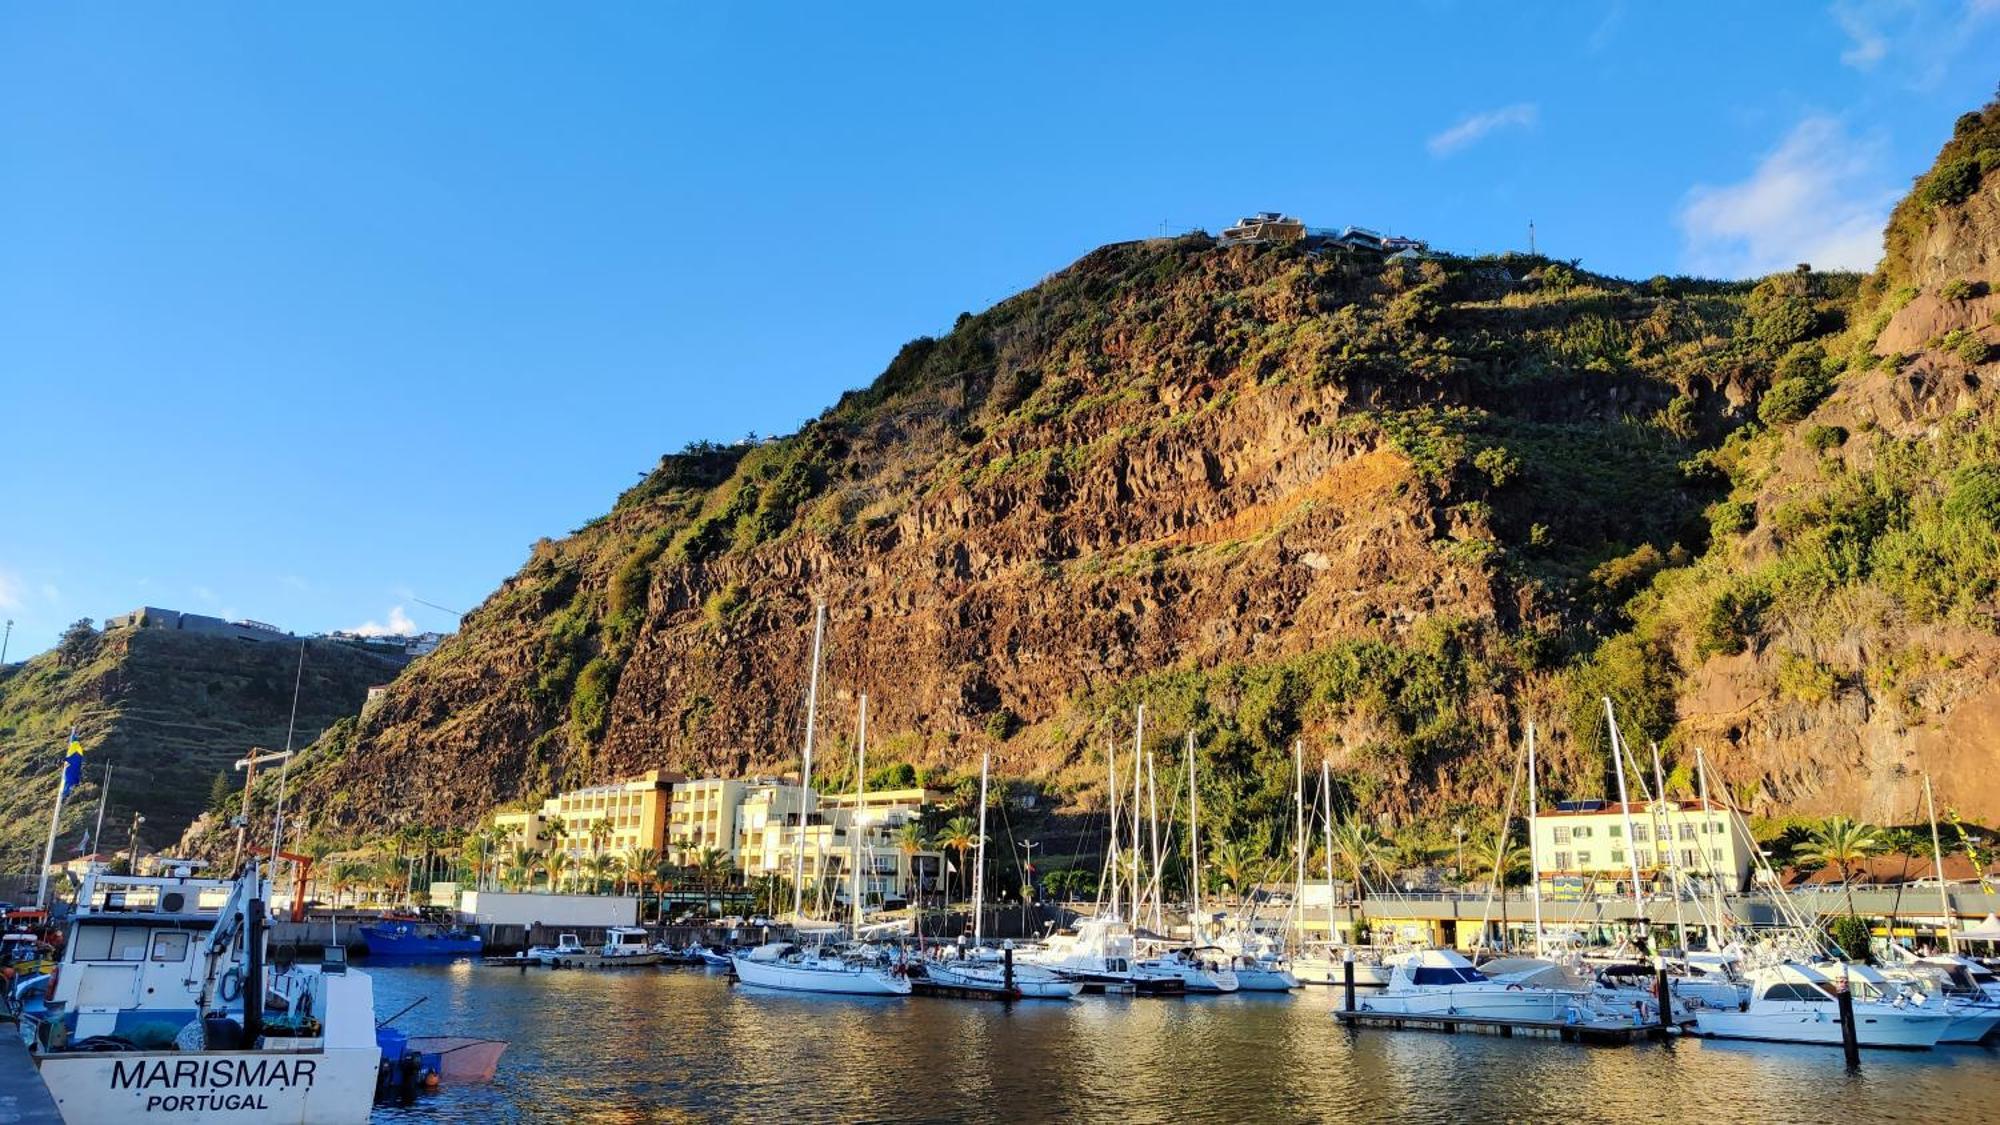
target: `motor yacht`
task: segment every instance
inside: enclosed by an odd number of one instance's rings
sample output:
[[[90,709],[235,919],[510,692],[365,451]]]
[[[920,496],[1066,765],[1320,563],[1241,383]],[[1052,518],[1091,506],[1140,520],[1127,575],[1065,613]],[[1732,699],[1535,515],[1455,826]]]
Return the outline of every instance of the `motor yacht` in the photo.
[[[1750,978],[1752,996],[1737,1009],[1704,1008],[1695,1012],[1694,1032],[1699,1035],[1718,1038],[1839,1045],[1843,1038],[1834,982],[1820,969],[1798,962],[1782,962],[1757,970]],[[1928,1049],[1937,1043],[1952,1021],[1944,1012],[1862,999],[1854,999],[1856,1041],[1863,1047]]]

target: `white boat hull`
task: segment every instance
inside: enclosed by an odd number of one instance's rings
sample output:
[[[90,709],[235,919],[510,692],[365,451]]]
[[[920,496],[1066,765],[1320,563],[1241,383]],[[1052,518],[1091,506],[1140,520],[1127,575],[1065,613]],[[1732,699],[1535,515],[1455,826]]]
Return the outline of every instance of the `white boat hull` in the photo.
[[[823,963],[807,964],[779,961],[757,961],[741,955],[733,959],[736,974],[742,983],[759,987],[794,991],[852,995],[909,995],[912,983],[906,978],[877,969]]]
[[[35,1061],[67,1125],[157,1121],[206,1125],[264,1125],[273,1121],[309,1125],[359,1125],[370,1120],[380,1053],[373,1045],[302,1052],[238,1051],[77,1053],[41,1056]]]
[[[1557,1022],[1565,1021],[1568,1008],[1582,1009],[1584,1005],[1571,994],[1539,989],[1471,986],[1461,987],[1442,986],[1404,992],[1386,992],[1357,1001],[1361,1011],[1420,1016],[1454,1016],[1477,1019],[1531,1020]]]
[[[1718,1038],[1830,1045],[1842,1044],[1842,1028],[1832,1003],[1785,1004],[1766,1011],[1698,1011],[1695,1022],[1696,1035]],[[1867,1005],[1857,1005],[1857,1041],[1863,1047],[1925,1049],[1937,1043],[1951,1021],[1947,1016],[1890,1010],[1871,1013]]]
[[[1291,972],[1302,985],[1327,986],[1341,986],[1344,982],[1342,961],[1322,958],[1294,958],[1291,962]],[[1390,981],[1391,968],[1378,964],[1358,961],[1354,964],[1354,979],[1357,987],[1374,988],[1385,987]]]
[[[1082,983],[1063,978],[1048,970],[1035,966],[1016,965],[1013,984],[1015,993],[1021,998],[1042,999],[1070,999],[1080,994],[1084,987]],[[1006,987],[1005,968],[983,963],[970,965],[935,962],[925,966],[925,973],[937,983],[998,991]]]
[[[1249,992],[1287,992],[1300,987],[1300,981],[1290,972],[1282,969],[1237,967],[1234,971],[1239,990]]]

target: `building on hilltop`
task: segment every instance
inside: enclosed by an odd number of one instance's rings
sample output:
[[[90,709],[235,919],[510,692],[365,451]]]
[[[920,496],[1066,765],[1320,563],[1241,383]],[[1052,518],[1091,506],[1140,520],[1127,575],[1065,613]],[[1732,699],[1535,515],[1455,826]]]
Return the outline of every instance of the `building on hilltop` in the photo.
[[[149,606],[143,606],[133,611],[106,619],[104,626],[106,632],[121,629],[149,629],[213,635],[255,642],[288,642],[299,638],[268,624],[249,620],[229,621],[222,618]]]
[[[1429,255],[1429,245],[1422,240],[1400,236],[1387,235],[1362,227],[1308,227],[1298,218],[1268,211],[1243,217],[1222,232],[1219,244],[1224,246],[1275,243],[1303,242],[1310,251],[1339,250],[1357,251],[1392,259],[1420,258]]]
[[[1747,887],[1757,849],[1729,807],[1714,801],[1670,800],[1624,804],[1589,800],[1562,802],[1554,809],[1537,812],[1534,840],[1542,881],[1557,892],[1593,893],[1604,883],[1630,883],[1635,855],[1641,879],[1666,880],[1674,876],[1705,881],[1718,877],[1731,892]]]
[[[1301,220],[1281,213],[1265,211],[1244,217],[1222,231],[1220,245],[1293,242],[1305,237],[1306,229]]]

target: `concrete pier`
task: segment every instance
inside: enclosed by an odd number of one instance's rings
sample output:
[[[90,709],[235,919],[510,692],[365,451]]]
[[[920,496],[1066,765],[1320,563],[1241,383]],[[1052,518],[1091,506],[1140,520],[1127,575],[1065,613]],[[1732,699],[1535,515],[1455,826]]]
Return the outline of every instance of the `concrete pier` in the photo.
[[[39,1075],[14,1027],[9,1025],[0,1030],[0,1125],[60,1125],[62,1118],[54,1100]]]

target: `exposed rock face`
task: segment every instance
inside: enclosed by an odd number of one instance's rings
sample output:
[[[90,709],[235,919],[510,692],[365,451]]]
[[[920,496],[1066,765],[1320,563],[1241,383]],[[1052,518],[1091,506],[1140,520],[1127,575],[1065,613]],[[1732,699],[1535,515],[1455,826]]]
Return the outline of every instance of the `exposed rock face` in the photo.
[[[1809,594],[1773,566],[1812,543],[1811,505],[1952,414],[1992,412],[1989,365],[1936,351],[1934,337],[1995,299],[1945,299],[1944,280],[1991,269],[1998,173],[1961,200],[1901,218],[1918,295],[1885,316],[1878,351],[1917,354],[1897,370],[1870,361],[1859,321],[1881,294],[1837,275],[1737,284],[1622,283],[1535,258],[1390,263],[1317,255],[1304,246],[1219,248],[1202,236],[1107,247],[937,340],[911,343],[880,378],[785,440],[675,454],[600,520],[561,541],[546,541],[443,649],[409,669],[377,711],[323,739],[307,799],[322,825],[361,832],[409,822],[463,827],[495,805],[656,765],[699,772],[797,768],[813,604],[830,606],[823,762],[840,763],[854,693],[870,694],[872,758],[962,771],[989,745],[1001,770],[1091,802],[1106,737],[1129,738],[1129,706],[1149,701],[1163,741],[1196,730],[1228,814],[1251,824],[1284,796],[1294,736],[1331,758],[1349,797],[1387,817],[1489,813],[1503,801],[1521,726],[1540,719],[1553,792],[1601,793],[1607,778],[1593,711],[1606,693],[1682,767],[1697,741],[1711,749],[1722,782],[1757,786],[1763,806],[1901,817],[1915,769],[1966,774],[1952,799],[1976,816],[2000,817],[1992,750],[1963,743],[1996,721],[1993,621],[1953,605],[1916,604],[1863,568]],[[1842,365],[1827,401],[1753,425],[1775,377]],[[1844,599],[1876,599],[1853,631],[1830,630]],[[1914,511],[1932,494],[1900,477],[1885,482]],[[1891,692],[1869,678],[1871,661],[1903,660]]]

